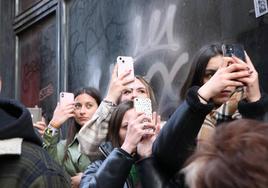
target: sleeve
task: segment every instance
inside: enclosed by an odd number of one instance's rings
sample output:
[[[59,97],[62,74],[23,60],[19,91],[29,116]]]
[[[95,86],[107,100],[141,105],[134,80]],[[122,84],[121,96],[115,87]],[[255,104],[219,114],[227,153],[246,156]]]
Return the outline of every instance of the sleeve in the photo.
[[[58,164],[62,164],[63,157],[64,151],[64,145],[62,143],[64,142],[60,142],[59,144],[60,135],[59,132],[58,132],[54,134],[52,130],[48,127],[45,131],[43,138],[43,147],[50,155]],[[63,155],[58,155],[61,154]]]
[[[245,100],[245,99],[240,101],[238,105],[238,109],[241,114],[243,117],[244,118],[254,119],[259,120],[263,120],[265,119],[265,115],[267,115],[268,109],[268,96],[266,93],[262,93],[260,100],[259,100],[255,102],[250,103]]]
[[[115,107],[110,104],[105,102],[106,101],[102,101],[102,102],[90,121],[84,125],[81,129],[78,134],[79,146],[79,150],[83,153],[87,155],[92,161],[97,158],[101,155],[98,149],[100,143],[104,141],[106,137],[108,131],[108,127],[109,121],[111,117],[111,113],[114,111]]]
[[[129,174],[134,161],[133,157],[123,150],[119,148],[115,148],[103,162],[99,160],[94,162],[90,165],[88,167],[86,171],[85,171],[80,183],[80,188],[95,188],[99,187],[103,188],[118,187],[123,187],[126,181]]]
[[[192,150],[195,145],[195,140],[207,114],[213,109],[214,105],[210,102],[207,104],[202,104],[198,98],[197,93],[198,87],[193,87],[188,91],[186,100],[179,106],[161,130],[158,136],[153,145],[153,154],[157,161],[161,169],[171,176],[181,169],[185,161],[192,152]]]

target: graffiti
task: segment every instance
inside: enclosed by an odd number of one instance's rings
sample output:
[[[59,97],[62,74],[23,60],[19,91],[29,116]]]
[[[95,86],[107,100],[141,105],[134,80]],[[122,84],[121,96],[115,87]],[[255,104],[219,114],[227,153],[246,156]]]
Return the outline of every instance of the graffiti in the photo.
[[[141,58],[151,53],[156,52],[162,50],[167,50],[178,51],[179,47],[178,43],[175,39],[173,31],[174,26],[174,22],[176,11],[176,5],[170,5],[167,10],[166,13],[166,19],[164,20],[164,24],[161,24],[161,17],[162,15],[160,10],[156,10],[152,13],[148,27],[148,33],[145,35],[142,34],[142,16],[138,16],[135,18],[134,25],[134,30],[137,36],[136,40],[133,41],[137,41],[136,46],[134,52],[134,56],[137,61]],[[166,44],[160,43],[165,36],[167,38],[167,42]],[[142,41],[146,41],[146,43],[142,45]],[[147,37],[141,37],[143,36],[149,36]]]
[[[49,83],[47,86],[40,90],[39,95],[39,101],[43,101],[44,100],[48,97],[52,95],[54,92],[54,88],[52,83]]]
[[[158,99],[160,108],[162,112],[175,105],[173,104],[167,105],[165,100],[168,96],[171,99],[177,99],[178,95],[176,91],[174,92],[172,88],[172,84],[174,80],[176,75],[183,65],[188,62],[189,58],[189,54],[186,52],[179,53],[179,51],[180,47],[175,37],[174,33],[174,27],[175,17],[177,6],[172,4],[167,8],[165,18],[162,20],[163,14],[160,10],[154,10],[151,15],[150,20],[146,34],[142,33],[142,16],[136,16],[134,23],[134,30],[137,36],[135,40],[136,42],[134,49],[134,58],[137,63],[143,62],[139,60],[147,56],[156,54],[160,52],[167,52],[172,51],[178,53],[178,55],[169,73],[166,63],[158,60],[153,64],[149,68],[147,72],[146,76],[149,81],[153,78],[155,74],[160,73],[164,82],[164,87],[161,92],[160,99]],[[164,19],[163,23],[160,22]]]

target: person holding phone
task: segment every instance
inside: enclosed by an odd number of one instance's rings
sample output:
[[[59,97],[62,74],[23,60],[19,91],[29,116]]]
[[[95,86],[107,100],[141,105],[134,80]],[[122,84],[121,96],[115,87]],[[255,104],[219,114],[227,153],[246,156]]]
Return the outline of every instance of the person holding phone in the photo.
[[[245,61],[242,60],[234,56],[230,57],[223,57],[222,48],[220,44],[214,44],[210,45],[207,45],[200,49],[195,56],[191,65],[190,72],[181,91],[181,98],[185,99],[188,89],[194,86],[202,87],[198,92],[199,97],[206,102],[213,102],[215,107],[207,116],[198,135],[198,141],[206,140],[210,135],[218,124],[225,121],[230,121],[235,119],[239,119],[243,116],[260,119],[262,119],[264,115],[263,110],[263,106],[267,98],[266,94],[261,93],[259,85],[258,74],[248,56],[245,52]],[[260,112],[259,114],[252,115],[251,111]],[[234,76],[241,74],[241,76],[234,79]],[[254,106],[254,104],[259,104],[260,108],[258,106]],[[248,73],[248,75],[243,75],[244,73]]]
[[[89,156],[91,160],[97,159],[102,155],[98,149],[99,145],[104,141],[107,135],[108,131],[108,123],[115,108],[119,104],[123,101],[134,100],[134,98],[139,97],[147,98],[151,99],[153,111],[155,111],[157,106],[155,98],[154,93],[150,85],[143,77],[139,76],[135,76],[135,79],[128,77],[132,70],[126,70],[120,75],[118,75],[118,64],[116,64],[113,70],[107,94],[103,101],[101,103],[98,109],[91,120],[81,129],[78,135],[78,139],[80,144],[80,148],[81,152]]]
[[[53,116],[44,134],[43,139],[44,143],[44,147],[55,160],[60,164],[61,164],[71,177],[71,181],[72,187],[79,187],[80,181],[82,174],[91,161],[86,155],[80,153],[78,149],[79,142],[77,139],[77,134],[81,128],[90,120],[97,109],[101,101],[101,96],[98,90],[94,88],[90,87],[87,87],[78,89],[74,92],[74,97],[72,93],[61,93],[60,99],[60,103],[58,103],[54,111]],[[64,140],[59,140],[60,136],[59,132],[61,127],[68,119],[69,121],[69,128],[67,138]]]
[[[145,176],[138,173],[139,168],[153,169],[149,160],[151,160],[152,144],[158,133],[160,128],[160,118],[155,112],[152,119],[148,117],[145,113],[137,112],[134,107],[133,101],[124,101],[118,105],[112,113],[108,130],[107,139],[101,144],[99,148],[103,155],[101,159],[96,161],[89,165],[82,178],[80,186],[82,188],[91,188],[98,187],[107,188],[111,187],[122,188],[130,188],[139,187],[141,179]],[[145,118],[148,121],[144,121]]]

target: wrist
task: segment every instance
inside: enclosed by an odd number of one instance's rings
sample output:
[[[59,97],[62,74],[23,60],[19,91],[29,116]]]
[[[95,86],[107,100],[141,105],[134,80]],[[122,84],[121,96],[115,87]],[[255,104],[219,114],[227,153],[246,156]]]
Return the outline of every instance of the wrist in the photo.
[[[52,119],[49,123],[50,126],[54,128],[59,129],[61,125],[61,124],[56,121]]]
[[[134,151],[135,151],[135,147],[131,146],[130,144],[124,143],[123,144],[121,147],[121,149],[122,149],[126,152],[131,155],[133,155]]]
[[[207,90],[203,90],[201,87],[197,92],[197,95],[201,103],[206,104],[209,102],[210,98],[210,97],[206,91]]]

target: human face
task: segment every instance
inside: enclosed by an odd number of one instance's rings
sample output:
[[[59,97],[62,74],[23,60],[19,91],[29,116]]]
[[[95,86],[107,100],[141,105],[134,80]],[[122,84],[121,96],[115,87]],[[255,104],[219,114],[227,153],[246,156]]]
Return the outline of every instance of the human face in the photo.
[[[136,119],[137,115],[136,117],[136,112],[134,108],[132,109],[131,109],[127,111],[126,112],[124,115],[121,125],[119,132],[120,141],[120,145],[122,145],[124,141],[126,136],[127,130],[129,123],[130,122]]]
[[[81,126],[82,126],[88,121],[89,121],[97,109],[98,107],[98,105],[95,99],[89,95],[85,93],[78,95],[75,99],[75,114],[74,118],[77,123]]]
[[[217,55],[219,56],[212,57],[209,61],[206,68],[205,73],[205,75],[203,79],[203,84],[205,84],[216,72],[220,66],[223,61],[223,57],[221,55]],[[212,98],[213,102],[217,105],[220,105],[227,101],[235,90],[235,87],[231,86],[230,86],[228,87],[227,87],[218,95]]]
[[[120,102],[128,100],[132,100],[132,102],[134,98],[138,97],[149,98],[149,93],[146,87],[145,86],[139,79],[135,78],[134,82],[133,83],[129,85],[128,89],[126,89],[122,92]]]

